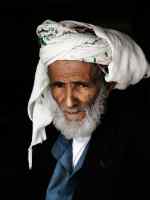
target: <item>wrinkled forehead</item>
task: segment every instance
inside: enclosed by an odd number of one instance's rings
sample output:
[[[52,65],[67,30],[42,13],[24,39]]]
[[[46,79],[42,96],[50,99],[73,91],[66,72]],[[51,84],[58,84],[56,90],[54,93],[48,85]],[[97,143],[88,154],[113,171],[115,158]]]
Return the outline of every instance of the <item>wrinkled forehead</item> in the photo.
[[[100,76],[101,72],[101,71],[96,64],[90,63],[74,60],[57,60],[48,66],[48,74],[51,80],[57,79],[60,78],[66,79],[68,80],[72,78],[76,79],[87,80],[92,80],[97,76],[98,72]]]

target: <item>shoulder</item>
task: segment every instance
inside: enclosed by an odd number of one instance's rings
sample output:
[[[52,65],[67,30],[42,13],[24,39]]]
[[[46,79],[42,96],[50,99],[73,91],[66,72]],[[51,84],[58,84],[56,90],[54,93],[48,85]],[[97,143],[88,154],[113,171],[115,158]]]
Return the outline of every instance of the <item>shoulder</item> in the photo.
[[[33,157],[32,155],[33,165],[33,170],[34,168],[35,167],[42,168],[46,166],[46,168],[49,163],[48,163],[52,156],[51,155],[51,150],[53,145],[57,138],[59,134],[54,127],[50,125],[51,126],[47,126],[46,129],[47,139],[41,143],[34,146],[32,151]]]

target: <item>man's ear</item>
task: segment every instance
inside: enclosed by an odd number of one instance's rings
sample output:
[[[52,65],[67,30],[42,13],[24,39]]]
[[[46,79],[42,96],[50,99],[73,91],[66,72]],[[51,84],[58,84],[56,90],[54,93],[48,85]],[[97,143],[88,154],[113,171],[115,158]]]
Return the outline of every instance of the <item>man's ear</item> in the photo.
[[[115,86],[117,84],[115,83],[117,82],[111,82],[107,83],[108,97]]]

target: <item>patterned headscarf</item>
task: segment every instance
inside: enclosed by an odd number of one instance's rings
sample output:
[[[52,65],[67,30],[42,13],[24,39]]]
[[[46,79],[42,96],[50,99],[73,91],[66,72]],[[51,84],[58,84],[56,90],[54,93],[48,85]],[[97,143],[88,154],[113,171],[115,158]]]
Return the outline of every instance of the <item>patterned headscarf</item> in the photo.
[[[33,127],[32,140],[29,149],[29,167],[32,168],[32,146],[42,142],[46,139],[45,127],[52,122],[53,118],[52,109],[49,103],[49,98],[50,98],[48,89],[50,80],[49,79],[47,71],[50,64],[57,60],[77,60],[92,63],[101,64],[98,66],[102,66],[105,73],[105,82],[116,82],[114,89],[126,89],[130,84],[133,85],[140,81],[142,78],[150,76],[150,67],[141,48],[127,35],[115,30],[104,28],[90,24],[74,21],[66,21],[56,22],[49,20],[47,20],[37,27],[37,33],[41,47],[40,50],[40,58],[37,66],[33,88],[28,105],[28,114],[33,123]]]

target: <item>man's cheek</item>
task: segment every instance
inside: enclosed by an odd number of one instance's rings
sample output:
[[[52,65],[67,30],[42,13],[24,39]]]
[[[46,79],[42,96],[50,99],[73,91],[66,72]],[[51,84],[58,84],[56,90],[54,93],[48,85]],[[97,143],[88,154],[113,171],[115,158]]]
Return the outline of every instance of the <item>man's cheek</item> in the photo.
[[[62,100],[60,99],[63,99],[64,94],[64,90],[61,88],[52,87],[51,91],[53,98],[58,102]]]
[[[89,106],[95,102],[96,97],[91,94],[87,94],[87,96],[84,96],[82,99],[82,104],[84,107],[88,107]]]

